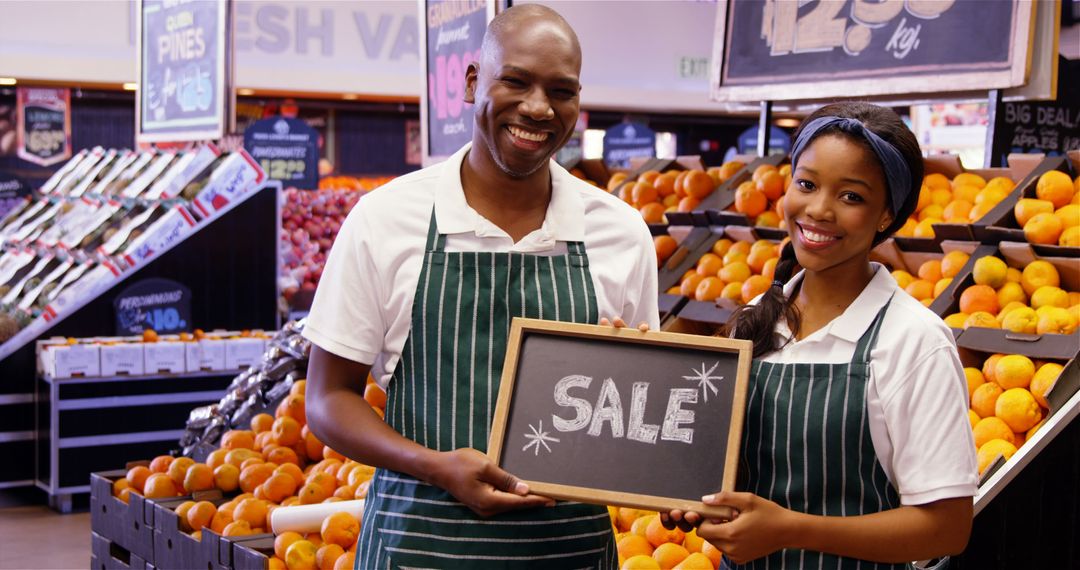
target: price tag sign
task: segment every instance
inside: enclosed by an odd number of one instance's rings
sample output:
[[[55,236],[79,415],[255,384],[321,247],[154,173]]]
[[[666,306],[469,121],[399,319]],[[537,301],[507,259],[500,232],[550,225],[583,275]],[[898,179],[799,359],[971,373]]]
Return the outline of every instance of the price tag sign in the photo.
[[[421,106],[425,114],[426,138],[426,157],[446,158],[472,139],[473,127],[473,107],[464,103],[465,75],[468,65],[479,60],[481,46],[487,23],[493,15],[494,6],[491,0],[426,0],[422,3],[426,34],[426,102]]]
[[[818,2],[729,0],[718,9],[713,56],[713,98],[722,101],[790,100],[976,90],[1012,87],[1025,83],[1033,35],[1034,3],[1011,0],[980,2],[949,0],[822,0]]]
[[[1005,164],[1009,153],[1043,153],[1049,156],[1063,155],[1069,151],[1080,150],[1080,77],[1080,62],[1072,61],[1059,56],[1058,98],[1054,101],[1007,102],[997,114],[994,125],[992,155],[996,164]]]
[[[637,157],[655,157],[656,153],[655,149],[656,139],[655,132],[643,124],[637,123],[622,123],[605,130],[603,157],[609,167],[626,169],[630,167],[630,159]]]
[[[40,166],[49,166],[68,159],[72,156],[70,114],[70,89],[32,88],[19,87],[17,91],[17,154],[22,159]]]
[[[4,172],[0,172],[0,220],[3,220],[8,213],[16,207],[24,203],[26,197],[31,195],[31,188],[19,178]]]
[[[191,290],[184,285],[170,279],[158,278],[149,278],[140,281],[124,289],[113,301],[116,320],[116,332],[118,336],[140,335],[147,328],[163,334],[191,330]]]
[[[229,0],[203,1],[175,0],[141,0],[139,24],[139,85],[137,101],[137,137],[140,142],[165,142],[221,138],[225,131],[228,87],[231,79],[231,58],[228,54],[231,4]]]
[[[259,164],[270,179],[280,181],[287,186],[313,190],[318,187],[318,132],[302,120],[282,117],[273,117],[255,122],[244,131],[244,147]]]

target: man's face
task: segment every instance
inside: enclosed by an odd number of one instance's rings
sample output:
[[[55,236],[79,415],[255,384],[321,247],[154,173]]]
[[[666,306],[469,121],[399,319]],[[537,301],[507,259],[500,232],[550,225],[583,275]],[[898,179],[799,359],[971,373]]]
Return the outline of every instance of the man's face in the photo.
[[[477,68],[471,65],[467,77],[466,101],[475,102],[474,152],[489,152],[494,163],[506,174],[514,178],[525,178],[546,165],[549,159],[571,136],[579,114],[579,93],[580,53],[563,29],[552,23],[534,19],[503,33],[498,47],[489,52]]]

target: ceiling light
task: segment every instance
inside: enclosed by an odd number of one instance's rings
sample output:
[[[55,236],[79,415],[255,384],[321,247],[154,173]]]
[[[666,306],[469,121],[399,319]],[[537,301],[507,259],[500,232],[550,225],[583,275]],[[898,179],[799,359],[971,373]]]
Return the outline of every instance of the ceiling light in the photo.
[[[129,91],[133,91],[137,90],[139,84],[131,82],[127,82],[129,83],[123,83],[122,88],[125,90]]]
[[[241,88],[236,90],[238,95],[246,96],[250,96],[255,94],[255,90],[248,88]]]
[[[0,85],[4,85],[8,86],[12,85],[16,85],[17,81],[14,77],[0,77]]]

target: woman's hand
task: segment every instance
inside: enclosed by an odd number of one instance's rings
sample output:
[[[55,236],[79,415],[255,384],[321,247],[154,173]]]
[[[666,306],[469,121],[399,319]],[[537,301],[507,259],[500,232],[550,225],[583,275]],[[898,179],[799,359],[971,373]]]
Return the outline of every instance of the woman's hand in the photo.
[[[628,326],[621,317],[615,317],[613,321],[605,317],[600,319],[599,325],[604,326],[612,326],[616,328],[623,328]],[[650,330],[649,324],[643,321],[636,328],[642,332],[646,332]]]
[[[697,529],[697,534],[721,550],[733,561],[740,564],[772,553],[789,546],[795,523],[795,513],[773,502],[750,493],[738,492],[723,492],[703,497],[703,502],[708,505],[728,506],[736,512],[731,521],[704,520]],[[681,518],[693,521],[694,517],[701,518],[698,513],[687,513]],[[673,519],[677,510],[668,515]]]
[[[434,457],[426,480],[444,489],[481,517],[490,517],[507,511],[544,506],[552,506],[556,503],[549,498],[529,493],[528,486],[511,474],[495,465],[487,456],[472,448],[462,448],[453,451],[438,453]]]

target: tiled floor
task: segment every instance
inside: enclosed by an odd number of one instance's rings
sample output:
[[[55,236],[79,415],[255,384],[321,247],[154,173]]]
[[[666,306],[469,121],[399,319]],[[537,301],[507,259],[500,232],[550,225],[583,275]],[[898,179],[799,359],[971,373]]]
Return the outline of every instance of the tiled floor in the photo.
[[[88,568],[90,564],[90,514],[86,511],[63,515],[45,506],[16,506],[0,508],[0,569],[51,569]]]

